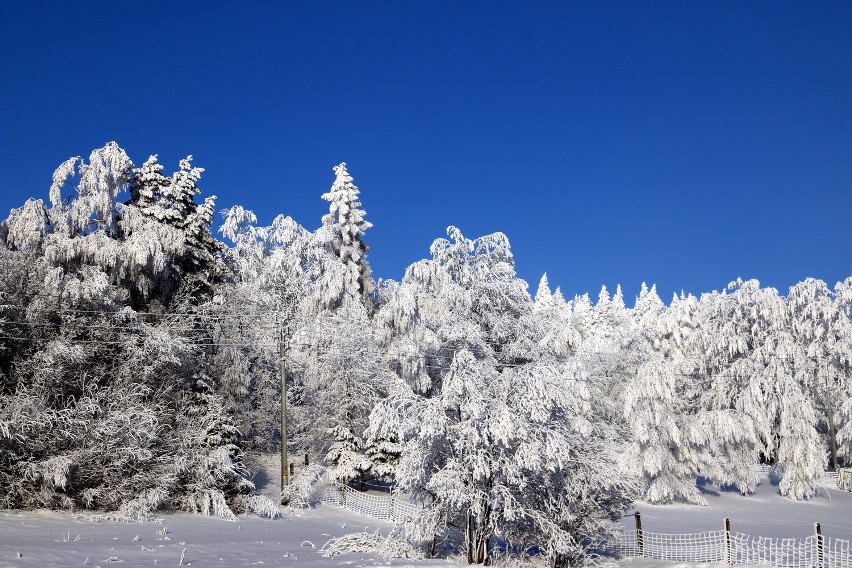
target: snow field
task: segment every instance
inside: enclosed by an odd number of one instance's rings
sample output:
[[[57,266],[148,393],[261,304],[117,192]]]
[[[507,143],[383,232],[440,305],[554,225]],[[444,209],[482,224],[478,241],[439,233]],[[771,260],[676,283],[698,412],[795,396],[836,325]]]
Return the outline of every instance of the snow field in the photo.
[[[327,566],[447,566],[447,560],[416,561],[403,559],[387,559],[375,554],[348,554],[332,558],[324,558],[321,549],[330,539],[352,533],[390,530],[390,524],[360,516],[341,508],[320,506],[313,510],[285,511],[283,517],[276,520],[240,516],[238,523],[187,514],[164,514],[158,522],[132,522],[94,521],[84,517],[58,512],[0,512],[0,567],[40,567],[104,566],[116,564],[123,566],[181,566],[214,567],[250,566],[291,566],[308,568]]]
[[[639,510],[645,535],[678,535],[704,533],[724,530],[724,518],[730,518],[732,534],[740,533],[752,536],[779,539],[800,539],[814,535],[816,522],[820,523],[823,535],[827,538],[852,540],[852,493],[836,489],[821,488],[817,496],[807,501],[794,501],[781,496],[778,491],[777,480],[763,480],[753,495],[743,497],[736,491],[723,490],[710,485],[699,486],[708,506],[680,504],[654,505],[637,501],[633,511],[623,520],[623,528],[628,531],[635,528],[634,512]],[[619,566],[682,568],[704,568],[718,565],[710,563],[668,562],[649,558],[624,558],[619,561]]]
[[[347,554],[330,558],[323,556],[322,548],[328,541],[348,534],[379,531],[385,535],[393,524],[360,515],[340,507],[320,505],[314,509],[294,509],[281,506],[282,518],[268,519],[250,515],[241,515],[236,523],[213,518],[179,513],[162,515],[157,522],[134,522],[92,521],[94,517],[53,511],[0,511],[0,567],[43,567],[104,566],[118,563],[122,566],[180,566],[182,557],[184,566],[209,567],[254,566],[290,566],[308,568],[330,566],[446,566],[453,563],[443,559],[426,561],[385,558],[377,554]],[[261,494],[276,500],[279,491],[277,475],[279,460],[277,453],[247,456],[254,474],[252,479]]]
[[[455,563],[442,559],[425,560],[389,559],[376,554],[360,553],[325,558],[320,550],[330,539],[353,533],[389,531],[392,524],[362,516],[339,507],[320,505],[314,509],[296,510],[284,508],[282,519],[273,520],[242,515],[237,522],[184,514],[164,514],[159,522],[131,522],[93,521],[91,517],[58,512],[0,511],[0,567],[53,567],[122,565],[127,566],[180,566],[182,557],[184,566],[220,567],[233,566],[298,566],[310,568],[325,566],[447,566]],[[813,534],[813,522],[820,522],[825,537],[852,539],[852,493],[833,489],[821,489],[819,495],[811,500],[796,502],[779,495],[777,486],[764,481],[753,496],[746,497],[708,485],[700,486],[709,505],[654,505],[638,502],[635,507],[641,514],[643,530],[647,533],[681,534],[720,530],[726,517],[730,518],[733,532],[776,538],[806,537]],[[640,558],[624,558],[618,564],[637,567],[704,568],[713,564],[670,562]],[[271,497],[277,490],[269,472],[261,471],[254,477],[261,491]],[[634,528],[634,518],[630,515],[623,520],[624,529]],[[268,457],[260,461],[272,468],[275,461]]]
[[[814,523],[819,522],[824,536],[833,538],[852,539],[852,492],[826,488],[820,488],[817,496],[805,501],[793,501],[778,494],[777,484],[762,481],[753,495],[743,497],[736,491],[723,490],[711,485],[701,486],[702,492],[707,501],[707,506],[681,504],[655,505],[639,501],[631,512],[640,511],[643,531],[662,533],[694,533],[724,529],[724,518],[730,518],[732,532],[746,533],[751,535],[777,538],[796,538],[814,535]],[[634,518],[624,518],[624,526],[628,529],[634,528]]]

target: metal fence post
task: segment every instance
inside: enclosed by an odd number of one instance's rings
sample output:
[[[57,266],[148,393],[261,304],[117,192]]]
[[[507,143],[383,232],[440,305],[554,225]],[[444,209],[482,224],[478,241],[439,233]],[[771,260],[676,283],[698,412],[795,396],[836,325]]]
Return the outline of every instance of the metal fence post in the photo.
[[[641,522],[641,517],[638,511],[635,514],[635,520],[637,535],[637,543],[640,557],[644,557],[644,543],[643,532]]]
[[[817,564],[818,568],[823,568],[825,564],[824,561],[824,538],[822,534],[820,522],[815,523],[815,530],[817,545]]]
[[[725,562],[728,566],[732,564],[732,556],[731,533],[731,523],[729,518],[725,518],[725,533],[726,545]]]

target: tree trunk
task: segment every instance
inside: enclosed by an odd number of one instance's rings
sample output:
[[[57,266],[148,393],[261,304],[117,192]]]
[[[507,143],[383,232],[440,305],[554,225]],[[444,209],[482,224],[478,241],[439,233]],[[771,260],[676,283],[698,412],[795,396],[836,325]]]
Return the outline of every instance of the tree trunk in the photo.
[[[472,513],[468,513],[467,520],[466,535],[467,559],[469,564],[489,565],[488,549],[487,545],[490,537],[484,533],[483,527],[483,523],[480,523]]]
[[[836,436],[836,427],[834,417],[834,410],[830,395],[829,396],[828,420],[830,441],[831,463],[832,471],[838,471],[838,452]]]
[[[838,470],[838,455],[836,436],[836,426],[834,418],[834,405],[833,394],[829,389],[827,377],[824,381],[825,387],[826,409],[830,447],[830,462],[833,472]],[[814,378],[816,383],[818,373],[814,370]]]

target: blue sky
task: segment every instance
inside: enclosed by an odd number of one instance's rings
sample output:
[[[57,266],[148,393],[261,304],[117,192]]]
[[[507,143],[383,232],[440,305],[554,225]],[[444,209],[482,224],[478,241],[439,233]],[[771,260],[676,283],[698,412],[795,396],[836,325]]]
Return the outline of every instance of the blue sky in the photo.
[[[510,237],[519,275],[529,281],[533,293],[543,271],[567,296],[621,283],[630,304],[642,282],[655,283],[666,302],[674,291],[702,292],[722,288],[735,277],[755,278],[782,291],[809,275],[833,283],[852,274],[852,2],[269,2],[38,2],[2,0],[0,4],[0,217],[32,196],[46,199],[53,169],[66,159],[116,140],[138,165],[155,152],[170,172],[187,153],[206,171],[199,185],[224,208],[239,204],[255,211],[264,223],[283,212],[313,230],[328,207],[319,197],[333,182],[332,166],[346,160],[374,228],[367,233],[374,276],[399,279],[407,265],[428,255],[428,246],[452,223],[470,237],[501,230]]]

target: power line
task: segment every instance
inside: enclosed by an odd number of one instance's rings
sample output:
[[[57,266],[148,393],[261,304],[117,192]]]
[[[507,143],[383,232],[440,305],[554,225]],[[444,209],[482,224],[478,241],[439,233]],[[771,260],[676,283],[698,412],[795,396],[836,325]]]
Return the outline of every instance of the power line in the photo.
[[[132,336],[121,339],[89,339],[61,336],[50,338],[40,338],[0,333],[0,340],[13,341],[41,341],[60,340],[71,344],[126,345],[132,341],[156,339],[149,334],[160,330],[176,335],[186,347],[209,348],[271,349],[278,347],[277,338],[264,341],[262,337],[276,334],[284,319],[288,326],[296,328],[287,344],[290,349],[315,351],[320,357],[332,352],[330,343],[355,337],[338,329],[341,324],[355,325],[359,322],[340,314],[327,314],[311,319],[301,314],[295,316],[291,310],[171,312],[167,313],[137,312],[126,308],[114,311],[38,306],[17,307],[8,305],[0,306],[0,310],[15,310],[63,316],[105,316],[102,322],[83,321],[0,321],[10,327],[25,327],[35,330],[57,330],[65,333],[101,332],[126,333]],[[419,368],[426,370],[445,370],[455,357],[458,349],[439,348],[438,352],[417,354],[391,348],[383,350],[381,357],[387,364],[416,360],[428,361]],[[690,364],[667,368],[683,377],[705,378],[726,376],[739,378],[753,373],[737,372],[729,368],[714,373]],[[391,331],[361,326],[357,331],[357,337],[375,341],[378,347],[401,336],[393,337]],[[215,340],[211,338],[224,330],[216,326],[217,322],[227,328],[238,328],[243,334],[250,333],[261,338],[257,341],[225,339]],[[158,322],[132,321],[123,324],[109,323],[111,318],[135,317],[158,318]],[[606,364],[606,355],[587,353],[578,356],[582,360],[597,359],[600,364]],[[519,368],[525,365],[497,361],[497,365],[506,368]],[[438,334],[435,330],[423,328],[437,338]],[[604,375],[601,379],[614,378]]]
[[[397,363],[394,358],[444,362],[443,365],[428,364],[422,365],[421,369],[429,371],[446,371],[454,359],[459,350],[452,350],[447,355],[431,354],[413,354],[396,351],[386,351],[377,358],[382,360],[387,365]],[[262,348],[271,350],[279,348],[279,342],[186,342],[185,346],[190,348],[197,347],[225,347],[248,348]],[[742,378],[750,374],[732,372],[730,368],[718,373],[697,372],[690,370],[677,372],[682,377],[689,377],[697,379],[720,378]],[[86,345],[128,345],[128,340],[106,340],[58,338],[67,343]],[[578,381],[609,380],[620,378],[616,375],[586,375],[584,379],[575,377],[570,380]],[[503,368],[524,368],[538,364],[534,363],[525,364],[503,363],[497,361],[496,366]],[[0,335],[0,340],[8,340],[31,341],[33,338]],[[294,346],[312,349],[317,346],[313,344],[298,344]],[[317,354],[321,356],[331,351],[325,351]]]

